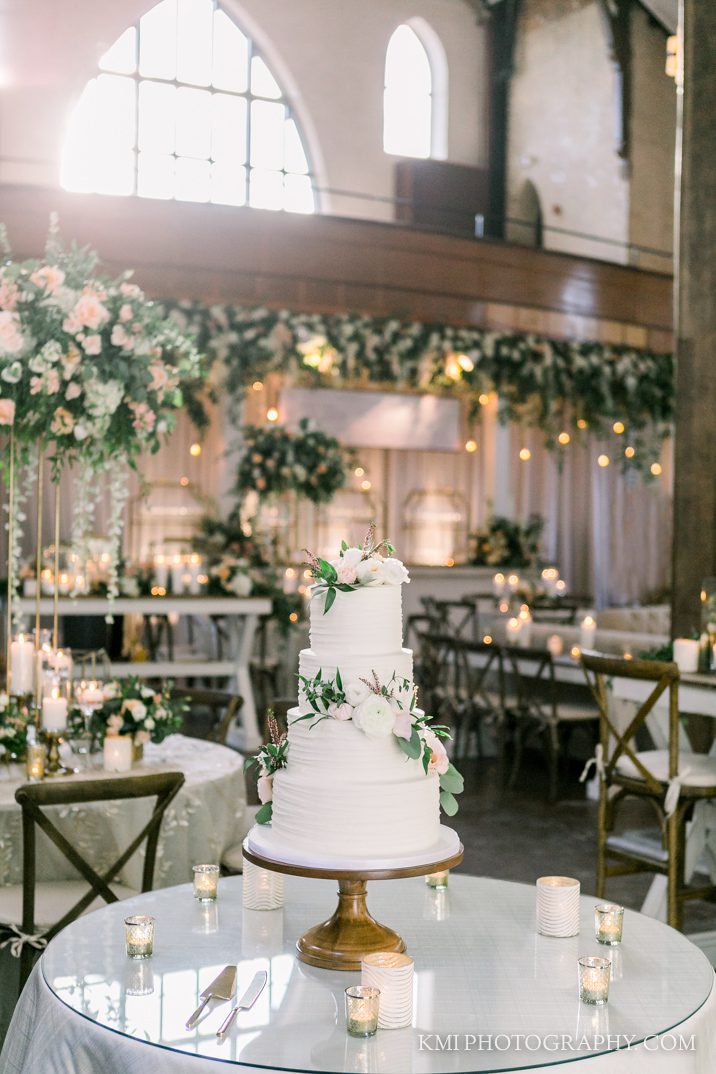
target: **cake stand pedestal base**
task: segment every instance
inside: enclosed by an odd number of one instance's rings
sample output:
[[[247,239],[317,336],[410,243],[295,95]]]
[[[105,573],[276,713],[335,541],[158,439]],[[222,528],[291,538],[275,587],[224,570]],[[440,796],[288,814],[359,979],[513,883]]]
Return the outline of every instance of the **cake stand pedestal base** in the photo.
[[[299,938],[296,945],[299,960],[316,967],[333,970],[360,971],[361,959],[365,954],[377,951],[405,952],[405,942],[396,932],[374,920],[367,908],[367,881],[372,880],[386,880],[431,874],[451,869],[463,860],[463,848],[455,834],[448,831],[452,838],[449,851],[443,846],[438,846],[438,852],[422,863],[399,866],[394,868],[377,868],[368,862],[351,863],[352,867],[312,867],[298,861],[291,862],[274,857],[262,847],[262,852],[250,845],[250,834],[244,842],[243,853],[247,860],[260,867],[281,873],[319,879],[336,879],[338,883],[338,906],[330,919],[310,929]]]
[[[308,964],[326,969],[359,970],[362,956],[370,952],[381,951],[404,952],[407,946],[397,933],[376,921],[367,910],[367,880],[339,880],[338,907],[330,919],[310,929],[297,941],[299,959]]]

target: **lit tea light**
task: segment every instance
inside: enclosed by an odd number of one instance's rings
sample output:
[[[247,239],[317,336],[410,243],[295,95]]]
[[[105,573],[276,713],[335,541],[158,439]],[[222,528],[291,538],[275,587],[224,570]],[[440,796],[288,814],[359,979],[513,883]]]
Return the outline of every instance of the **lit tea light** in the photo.
[[[377,1032],[380,992],[378,988],[363,986],[352,986],[345,989],[346,1007],[346,1026],[348,1035],[355,1037],[371,1037]]]
[[[522,628],[522,621],[518,618],[513,617],[508,620],[505,629],[507,642],[515,644],[519,641]]]
[[[44,745],[28,741],[26,749],[26,758],[25,765],[27,778],[31,782],[39,782],[44,778],[45,770],[46,750]]]
[[[609,959],[596,956],[586,956],[578,959],[579,981],[579,996],[582,1003],[601,1006],[608,1002],[609,985],[611,969],[611,963]]]
[[[611,946],[620,944],[622,940],[624,908],[617,904],[606,903],[595,905],[595,936],[598,942]]]
[[[143,915],[137,915],[125,919],[125,943],[127,956],[132,959],[146,959],[152,956],[154,939],[155,921],[154,917]]]
[[[427,886],[436,889],[443,890],[448,887],[449,875],[449,870],[443,870],[435,873],[426,875],[425,880]]]
[[[193,865],[193,882],[194,898],[203,902],[211,902],[217,899],[218,893],[218,884],[220,869],[218,865],[212,864]]]

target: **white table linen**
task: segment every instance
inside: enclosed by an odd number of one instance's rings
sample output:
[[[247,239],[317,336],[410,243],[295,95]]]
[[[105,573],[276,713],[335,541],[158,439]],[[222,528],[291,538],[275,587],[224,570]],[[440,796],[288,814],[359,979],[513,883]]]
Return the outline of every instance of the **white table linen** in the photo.
[[[132,770],[131,776],[163,771],[183,771],[186,782],[165,813],[158,845],[154,887],[165,887],[189,880],[193,863],[219,861],[224,850],[241,839],[250,825],[247,815],[242,755],[221,745],[176,734],[157,745],[145,745],[145,759]],[[56,808],[52,811],[60,829],[97,870],[110,866],[150,816],[153,798],[112,802],[94,802]],[[0,766],[0,885],[22,884],[21,811],[14,798],[15,789],[26,781],[21,766]],[[42,833],[38,832],[37,877],[39,881],[78,879],[71,865]],[[117,879],[130,888],[140,890],[143,864],[142,848],[127,864]],[[62,777],[67,782],[92,778],[101,779],[116,775],[94,767],[75,776]]]
[[[609,950],[593,941],[593,897],[582,897],[581,936],[563,940],[537,936],[534,926],[534,887],[452,874],[448,893],[429,891],[421,878],[370,884],[368,902],[376,917],[400,930],[415,961],[416,985],[413,1027],[380,1032],[373,1040],[355,1040],[345,1035],[343,988],[358,981],[358,974],[317,970],[296,961],[294,943],[300,933],[333,909],[336,883],[287,877],[285,909],[268,912],[242,910],[240,877],[221,880],[218,905],[207,908],[196,905],[188,885],[140,896],[125,905],[106,908],[71,925],[50,944],[29,981],[15,1013],[0,1061],[1,1074],[206,1074],[239,1069],[374,1072],[378,1074],[442,1074],[449,1071],[562,1070],[565,1058],[578,1058],[571,1070],[595,1074],[711,1074],[716,1067],[716,1006],[713,971],[702,954],[680,934],[644,916],[626,911],[623,946]],[[630,1034],[650,1040],[626,1050],[590,1054],[508,1049],[421,1049],[419,1041],[435,1033],[488,1035],[564,1034],[577,1043],[581,1036]],[[237,962],[239,993],[260,969],[267,970],[270,981],[252,1011],[242,1013],[224,1046],[216,1043],[215,1033],[228,1008],[218,1004],[191,1033],[183,1028],[201,990],[228,962]],[[578,1003],[576,957],[587,953],[612,955],[614,968],[609,1006],[597,1010]],[[129,905],[156,917],[155,956],[141,965],[125,958],[121,920]],[[671,1050],[671,1042],[694,1035],[693,1048]]]

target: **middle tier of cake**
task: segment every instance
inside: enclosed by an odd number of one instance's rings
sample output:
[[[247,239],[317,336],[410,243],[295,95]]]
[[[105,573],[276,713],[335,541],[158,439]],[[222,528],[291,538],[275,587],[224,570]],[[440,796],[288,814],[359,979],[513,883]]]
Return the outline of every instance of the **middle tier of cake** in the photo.
[[[413,650],[405,649],[373,655],[369,662],[362,656],[357,657],[347,654],[333,654],[333,661],[327,662],[311,649],[303,649],[299,655],[299,676],[313,680],[320,670],[323,683],[334,679],[339,669],[343,685],[362,679],[372,680],[374,672],[382,685],[387,686],[393,678],[405,679],[412,683],[413,673]],[[299,679],[299,704],[305,704],[305,695]]]

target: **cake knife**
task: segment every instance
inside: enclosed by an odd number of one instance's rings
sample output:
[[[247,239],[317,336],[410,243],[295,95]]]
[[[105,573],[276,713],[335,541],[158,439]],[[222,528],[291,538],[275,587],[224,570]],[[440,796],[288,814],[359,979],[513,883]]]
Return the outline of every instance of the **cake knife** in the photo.
[[[245,1010],[251,1008],[265,987],[267,980],[267,971],[259,971],[255,975],[251,983],[241,998],[231,1010],[229,1014],[217,1032],[217,1038],[222,1041],[231,1027],[236,1016],[239,1010]]]
[[[233,998],[236,984],[237,967],[233,965],[225,967],[217,977],[200,994],[201,1004],[186,1022],[186,1029],[192,1029],[195,1025],[204,1009],[211,998],[227,1001]]]

